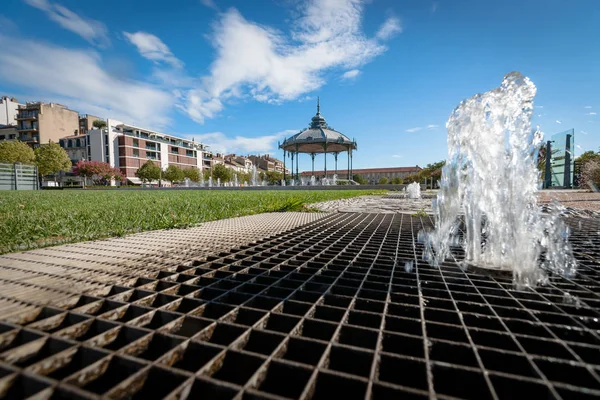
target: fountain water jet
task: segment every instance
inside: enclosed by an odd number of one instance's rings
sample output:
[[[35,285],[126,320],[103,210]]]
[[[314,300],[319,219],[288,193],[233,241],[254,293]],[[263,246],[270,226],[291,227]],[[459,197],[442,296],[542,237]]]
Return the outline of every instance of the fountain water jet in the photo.
[[[419,234],[425,245],[424,257],[434,266],[451,256],[451,246],[463,245],[466,265],[502,273],[511,273],[516,286],[535,285],[546,280],[546,271],[568,276],[574,274],[576,265],[568,239],[569,230],[561,220],[557,207],[548,215],[543,215],[536,198],[538,175],[536,164],[538,150],[542,142],[542,133],[531,129],[531,119],[536,88],[530,80],[516,71],[505,76],[500,87],[486,93],[477,95],[460,103],[448,120],[448,160],[443,168],[439,192],[434,202],[435,230]],[[464,212],[465,238],[458,237],[461,226],[459,215]]]
[[[407,194],[409,199],[420,199],[421,197],[421,191],[420,184],[417,182],[413,182],[407,186],[406,189]]]

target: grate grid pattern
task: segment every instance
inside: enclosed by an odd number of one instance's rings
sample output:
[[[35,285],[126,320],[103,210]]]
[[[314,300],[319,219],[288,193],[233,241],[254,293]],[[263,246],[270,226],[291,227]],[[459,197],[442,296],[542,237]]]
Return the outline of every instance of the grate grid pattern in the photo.
[[[447,260],[439,270],[421,262],[422,247],[416,239],[417,232],[431,226],[431,221],[403,214],[362,214],[340,213],[249,244],[179,263],[177,267],[79,296],[64,307],[30,307],[12,318],[0,321],[0,389],[10,398],[93,399],[100,395],[112,398],[192,398],[305,399],[342,398],[346,399],[427,398],[509,399],[519,397],[562,399],[600,397],[600,280],[600,220],[572,218],[573,244],[581,268],[575,278],[550,277],[550,285],[521,291],[513,289],[510,280],[462,271],[457,260]]]

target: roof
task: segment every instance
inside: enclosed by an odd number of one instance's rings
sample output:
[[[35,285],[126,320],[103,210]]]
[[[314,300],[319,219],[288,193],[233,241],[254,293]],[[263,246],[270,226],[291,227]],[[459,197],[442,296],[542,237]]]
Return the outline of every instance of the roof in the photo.
[[[74,135],[66,136],[59,139],[64,139],[81,138],[85,138],[86,136],[85,134],[82,134],[78,135]]]
[[[356,143],[340,132],[337,131],[328,125],[325,119],[320,112],[320,102],[318,99],[317,109],[317,113],[312,119],[308,128],[286,139],[279,147],[284,150],[288,151],[306,153],[332,153],[345,152],[351,149],[356,149]]]
[[[379,168],[357,169],[352,169],[352,173],[355,174],[383,173],[413,173],[422,170],[422,168],[418,166],[412,167],[401,167]],[[338,169],[336,173],[341,175],[349,173],[347,170],[342,170]],[[300,175],[312,175],[312,171],[303,171]],[[323,170],[319,171],[315,171],[314,174],[317,175],[324,175],[325,172]],[[328,174],[329,173],[333,172],[333,168],[332,170],[328,170]]]

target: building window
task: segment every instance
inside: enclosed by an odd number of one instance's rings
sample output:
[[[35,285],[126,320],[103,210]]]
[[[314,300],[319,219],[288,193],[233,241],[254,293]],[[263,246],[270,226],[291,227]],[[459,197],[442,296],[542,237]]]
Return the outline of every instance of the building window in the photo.
[[[133,149],[133,157],[139,157],[139,150],[137,149]]]
[[[76,147],[81,147],[81,141],[80,139],[76,139]]]
[[[133,147],[137,147],[135,148],[139,147],[139,140],[137,139],[133,139]]]
[[[73,146],[72,140],[69,139],[68,142],[68,148],[72,148]]]
[[[186,156],[190,157],[194,157],[195,155],[194,156],[194,151],[192,150],[186,150]]]
[[[60,139],[59,141],[59,145],[60,147],[65,148],[65,144],[63,139]]]
[[[179,154],[179,148],[175,147],[172,146],[171,149],[171,153],[174,154]]]

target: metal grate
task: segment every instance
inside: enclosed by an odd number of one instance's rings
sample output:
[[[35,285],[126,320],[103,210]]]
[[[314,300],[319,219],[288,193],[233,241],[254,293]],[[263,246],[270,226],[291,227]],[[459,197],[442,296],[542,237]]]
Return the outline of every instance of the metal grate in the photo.
[[[21,313],[18,319],[0,322],[0,391],[11,398],[92,399],[101,395],[113,398],[160,398],[169,396],[187,398],[301,399],[456,398],[597,398],[600,394],[600,220],[572,219],[574,248],[581,267],[575,279],[552,277],[550,285],[524,291],[513,290],[509,280],[462,271],[455,262],[446,262],[440,270],[421,263],[421,245],[416,242],[416,233],[431,221],[400,214],[350,214],[342,213],[262,240],[180,265],[175,271],[163,271],[154,278],[139,278],[129,286],[112,285],[102,296],[81,295],[69,308],[44,307]]]

